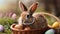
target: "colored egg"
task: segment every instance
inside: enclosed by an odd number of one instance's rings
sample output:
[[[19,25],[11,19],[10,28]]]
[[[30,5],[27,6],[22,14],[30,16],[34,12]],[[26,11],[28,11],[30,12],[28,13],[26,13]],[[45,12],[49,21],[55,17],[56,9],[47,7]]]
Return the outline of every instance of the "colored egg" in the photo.
[[[12,15],[12,19],[16,20],[17,16],[15,13]]]
[[[17,29],[22,30],[23,28],[23,26],[22,25],[18,25],[18,23],[15,27],[15,29]]]
[[[56,23],[53,23],[52,27],[54,28],[58,28],[59,27],[59,23],[58,22],[54,22]]]
[[[50,29],[46,31],[45,34],[54,34],[55,32],[55,30],[54,29]]]
[[[31,30],[31,28],[29,27],[25,27],[24,31],[25,30]]]
[[[0,25],[0,32],[3,32],[4,30],[4,29],[3,25]]]

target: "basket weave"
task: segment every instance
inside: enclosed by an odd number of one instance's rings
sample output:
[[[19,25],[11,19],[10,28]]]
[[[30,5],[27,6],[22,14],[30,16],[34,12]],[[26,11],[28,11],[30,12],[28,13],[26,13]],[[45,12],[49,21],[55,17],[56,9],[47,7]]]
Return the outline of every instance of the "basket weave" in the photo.
[[[14,26],[17,24],[13,24],[12,26],[11,24],[12,34],[42,34],[49,28],[47,27],[46,27],[42,29],[38,29],[26,30],[19,30],[14,28]]]
[[[44,34],[44,32],[50,28],[46,27],[41,29],[37,29],[27,30],[19,30],[14,28],[14,26],[17,24],[12,24],[14,25],[11,25],[12,34]],[[57,18],[57,20],[60,24],[60,19],[53,15],[48,13],[40,12],[40,14],[47,15],[48,15],[55,18],[56,20]],[[60,26],[59,24],[59,28],[54,29],[57,31],[56,34],[59,34],[60,30]]]

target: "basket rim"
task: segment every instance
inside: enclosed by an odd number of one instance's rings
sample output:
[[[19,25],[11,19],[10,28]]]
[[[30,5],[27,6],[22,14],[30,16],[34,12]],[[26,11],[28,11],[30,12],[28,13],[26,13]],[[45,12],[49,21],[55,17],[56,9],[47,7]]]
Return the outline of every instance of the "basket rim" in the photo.
[[[40,29],[36,29],[26,30],[21,30],[13,28],[14,25],[16,25],[16,24],[12,24],[10,28],[12,29],[10,30],[17,31],[35,31],[39,30],[37,31],[42,30],[47,28],[48,27]]]

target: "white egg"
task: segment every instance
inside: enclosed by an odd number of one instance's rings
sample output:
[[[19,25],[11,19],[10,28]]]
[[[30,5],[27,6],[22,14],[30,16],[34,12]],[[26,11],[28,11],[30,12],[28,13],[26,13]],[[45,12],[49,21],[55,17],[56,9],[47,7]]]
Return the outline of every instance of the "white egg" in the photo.
[[[54,29],[50,29],[46,31],[45,34],[54,34],[55,32],[55,30]]]
[[[0,32],[4,31],[4,28],[1,24],[0,27]]]

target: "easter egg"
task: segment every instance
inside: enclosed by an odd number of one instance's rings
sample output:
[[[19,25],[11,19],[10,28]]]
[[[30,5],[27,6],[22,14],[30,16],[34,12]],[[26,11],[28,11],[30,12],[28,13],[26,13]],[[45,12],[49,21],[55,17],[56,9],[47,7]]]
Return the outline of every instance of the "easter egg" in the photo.
[[[55,32],[55,30],[54,29],[50,29],[46,31],[45,34],[54,34]]]
[[[59,27],[59,23],[58,22],[54,22],[56,23],[53,23],[52,27],[54,28],[58,28]]]
[[[25,27],[24,31],[25,30],[31,30],[31,28],[29,27]]]
[[[23,26],[22,25],[18,25],[18,24],[13,28],[21,30],[23,29]]]
[[[0,32],[3,32],[4,30],[4,29],[3,25],[0,25]]]
[[[16,20],[17,16],[15,13],[12,15],[12,19]]]

